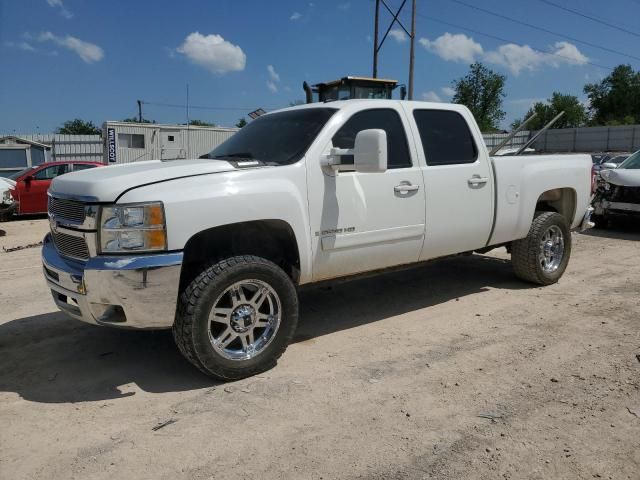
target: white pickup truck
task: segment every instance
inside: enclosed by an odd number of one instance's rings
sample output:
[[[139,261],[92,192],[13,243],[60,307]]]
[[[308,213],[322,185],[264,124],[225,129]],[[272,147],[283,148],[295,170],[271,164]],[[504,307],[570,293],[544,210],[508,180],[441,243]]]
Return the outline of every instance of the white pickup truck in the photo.
[[[347,100],[288,108],[259,117],[200,160],[149,161],[69,174],[55,179],[49,191],[50,234],[45,238],[43,252],[44,274],[58,307],[73,317],[93,324],[129,328],[172,328],[177,345],[186,358],[205,373],[223,379],[238,379],[273,367],[286,348],[296,329],[298,314],[297,286],[415,263],[459,253],[484,252],[503,245],[510,251],[515,274],[526,281],[544,285],[556,282],[566,269],[571,250],[571,231],[588,226],[592,160],[587,155],[489,158],[479,127],[464,106],[389,100]]]

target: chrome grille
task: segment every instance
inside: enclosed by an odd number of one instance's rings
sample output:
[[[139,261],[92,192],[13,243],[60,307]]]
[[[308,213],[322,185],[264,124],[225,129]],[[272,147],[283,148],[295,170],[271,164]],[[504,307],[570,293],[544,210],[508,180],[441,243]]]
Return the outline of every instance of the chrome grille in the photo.
[[[83,237],[74,236],[59,232],[53,232],[52,235],[55,246],[61,255],[81,260],[89,260],[89,250],[86,242]]]
[[[84,222],[85,218],[85,205],[80,202],[61,199],[53,197],[49,197],[49,208],[48,206],[49,213],[58,218],[80,223]]]

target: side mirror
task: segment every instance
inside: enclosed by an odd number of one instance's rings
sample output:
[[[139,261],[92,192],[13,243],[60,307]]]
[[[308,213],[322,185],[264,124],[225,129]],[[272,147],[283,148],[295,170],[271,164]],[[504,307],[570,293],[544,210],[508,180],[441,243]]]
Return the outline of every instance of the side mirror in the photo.
[[[28,176],[24,178],[24,182],[27,184],[29,184],[33,181],[34,177],[32,175],[28,175]]]
[[[607,162],[603,164],[602,163],[601,168],[608,169],[616,169],[618,165],[614,163],[611,163]]]
[[[381,129],[370,129],[361,131],[356,135],[354,147],[354,166],[356,171],[364,173],[379,173],[387,171],[387,136],[385,131]]]

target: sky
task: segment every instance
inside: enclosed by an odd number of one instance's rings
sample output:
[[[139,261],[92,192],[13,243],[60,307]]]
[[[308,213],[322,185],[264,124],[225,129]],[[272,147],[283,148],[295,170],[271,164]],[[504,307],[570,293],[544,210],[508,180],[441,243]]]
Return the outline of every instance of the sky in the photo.
[[[258,106],[270,111],[303,99],[302,82],[316,83],[350,75],[371,76],[372,65],[374,0],[147,0],[0,0],[0,133],[51,133],[67,119],[80,118],[93,121],[96,125],[137,115],[137,99],[143,100],[143,116],[159,123],[186,123],[187,90],[189,94],[190,117],[229,127]],[[613,67],[625,62],[640,70],[640,29],[636,28],[640,12],[640,0],[417,0],[414,99],[434,101],[450,101],[452,81],[465,75],[471,62],[480,61],[507,78],[504,127],[523,115],[533,103],[550,97],[553,91],[576,95],[586,103],[583,85],[603,79]],[[408,83],[409,37],[395,24],[380,51],[378,76]],[[393,17],[381,6],[380,25],[381,37]],[[410,0],[399,17],[408,29],[410,25]],[[402,0],[385,0],[395,10]]]

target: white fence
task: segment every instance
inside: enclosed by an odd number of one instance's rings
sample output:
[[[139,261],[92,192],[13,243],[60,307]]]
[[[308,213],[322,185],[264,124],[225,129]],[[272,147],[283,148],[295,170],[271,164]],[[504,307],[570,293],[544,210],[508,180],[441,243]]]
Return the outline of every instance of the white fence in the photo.
[[[640,150],[640,125],[622,125],[624,126],[571,128],[563,129],[552,129],[545,132],[531,145],[536,151],[548,153],[563,152],[632,152]],[[519,132],[504,148],[523,146],[536,132],[534,131]],[[490,149],[499,144],[508,134],[483,134],[486,145]]]
[[[23,139],[38,142],[52,146],[51,157],[52,161],[74,160],[87,161],[95,161],[99,162],[103,161],[103,143],[100,135],[74,135],[52,134],[28,134],[24,135],[16,134],[15,136]]]

